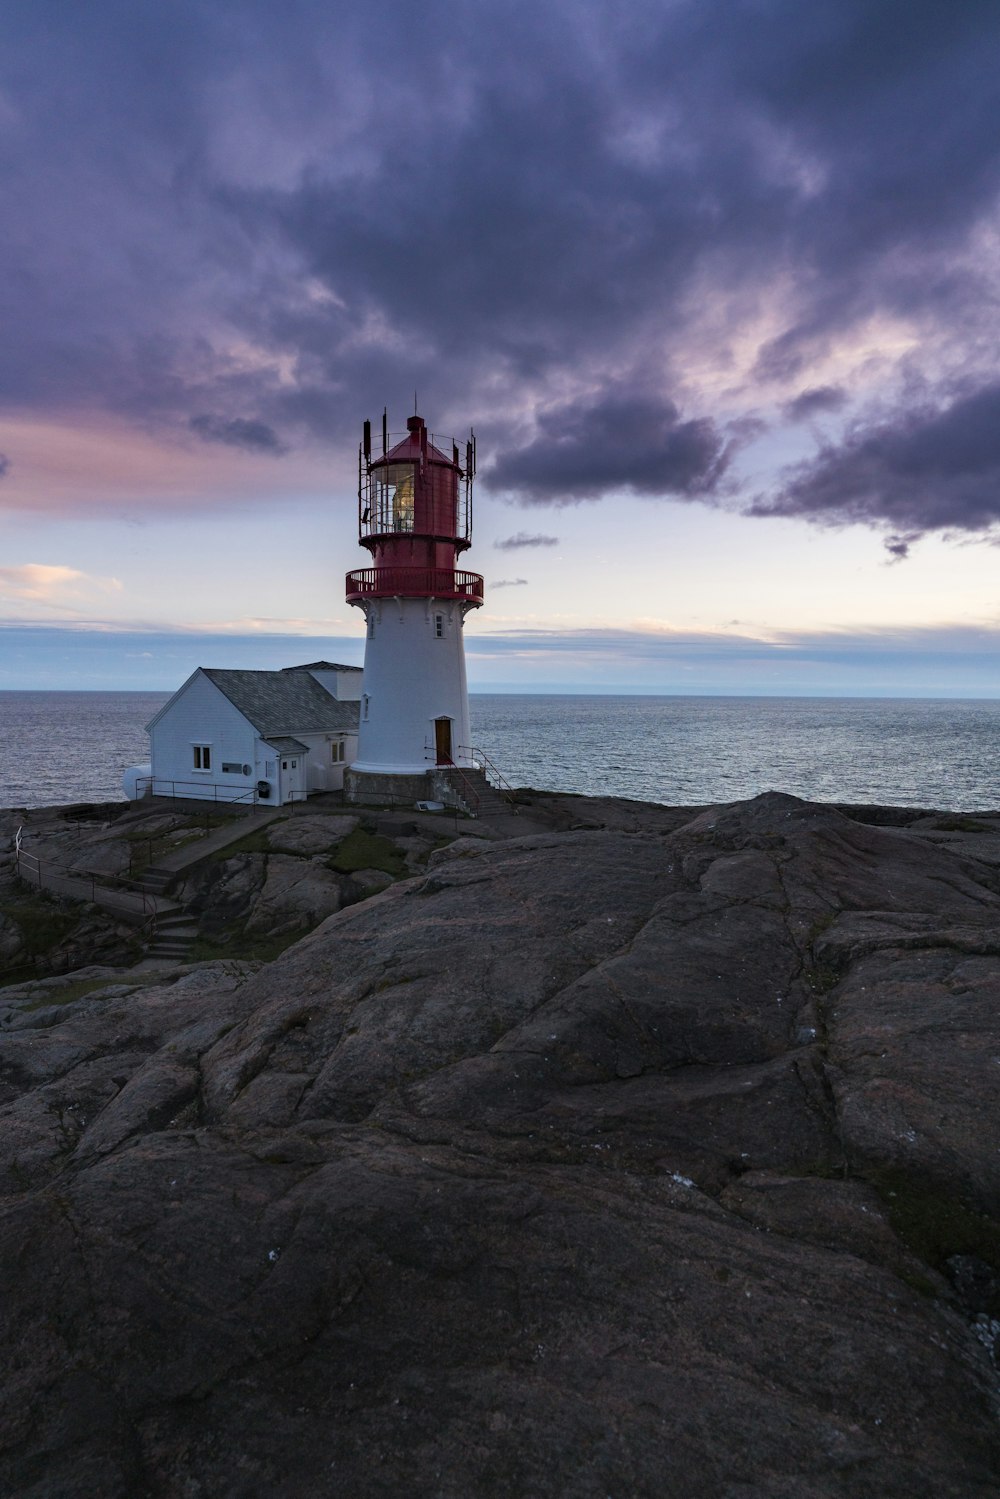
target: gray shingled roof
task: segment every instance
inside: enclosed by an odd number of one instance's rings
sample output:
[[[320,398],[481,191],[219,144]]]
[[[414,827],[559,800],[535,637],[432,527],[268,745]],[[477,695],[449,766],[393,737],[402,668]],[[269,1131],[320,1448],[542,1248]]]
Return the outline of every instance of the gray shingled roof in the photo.
[[[297,666],[282,668],[283,672],[319,670],[345,672],[361,672],[363,668],[355,666],[325,661],[318,661]]]
[[[264,738],[313,732],[348,731],[358,727],[360,704],[356,701],[337,701],[305,670],[235,670],[202,668],[204,673]]]
[[[308,746],[293,737],[283,736],[273,736],[263,741],[280,754],[293,755],[308,754]]]

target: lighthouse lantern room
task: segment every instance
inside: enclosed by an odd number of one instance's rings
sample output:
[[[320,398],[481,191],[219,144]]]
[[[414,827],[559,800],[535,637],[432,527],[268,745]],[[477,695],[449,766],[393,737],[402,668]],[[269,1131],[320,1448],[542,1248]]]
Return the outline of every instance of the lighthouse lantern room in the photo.
[[[372,801],[394,796],[428,797],[448,767],[472,766],[463,630],[465,614],[483,603],[483,577],[456,567],[457,558],[471,545],[472,489],[475,470],[475,439],[471,433],[462,456],[455,442],[429,434],[421,416],[409,417],[406,434],[396,441],[382,416],[381,455],[373,458],[371,424],[366,421],[359,456],[358,517],[359,543],[371,553],[373,565],[347,574],[346,601],[364,611],[367,626],[357,760],[346,774],[345,791],[349,801]]]

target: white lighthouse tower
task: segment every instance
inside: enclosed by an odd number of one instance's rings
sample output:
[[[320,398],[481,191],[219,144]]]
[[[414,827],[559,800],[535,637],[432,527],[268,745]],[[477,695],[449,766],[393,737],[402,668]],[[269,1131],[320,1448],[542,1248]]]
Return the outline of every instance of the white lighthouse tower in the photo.
[[[345,776],[345,795],[351,801],[430,797],[444,778],[433,771],[472,765],[463,629],[466,614],[483,603],[483,577],[455,568],[458,557],[471,543],[471,510],[475,457],[474,436],[466,444],[464,468],[455,442],[429,435],[422,417],[412,416],[400,441],[391,439],[383,414],[381,456],[372,460],[371,424],[366,421],[359,459],[359,544],[371,551],[373,565],[347,574],[346,600],[364,611],[367,625],[358,757]]]

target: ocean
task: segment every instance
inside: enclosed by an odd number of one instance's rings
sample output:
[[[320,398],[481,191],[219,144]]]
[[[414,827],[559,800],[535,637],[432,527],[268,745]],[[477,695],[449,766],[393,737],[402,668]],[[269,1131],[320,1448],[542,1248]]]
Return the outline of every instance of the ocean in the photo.
[[[473,738],[512,785],[693,805],[747,798],[766,790],[779,790],[815,800],[936,807],[962,811],[1000,808],[1000,701],[522,695],[471,695]],[[126,692],[0,692],[0,807],[24,807],[122,799],[121,776],[126,766],[149,759],[144,727],[169,694]]]

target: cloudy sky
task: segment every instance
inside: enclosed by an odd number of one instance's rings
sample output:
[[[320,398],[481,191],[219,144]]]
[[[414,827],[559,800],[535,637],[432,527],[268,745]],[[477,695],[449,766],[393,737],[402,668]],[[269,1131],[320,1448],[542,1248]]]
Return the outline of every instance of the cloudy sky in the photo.
[[[343,602],[343,573],[366,560],[356,545],[356,445],[365,416],[402,428],[415,396],[434,431],[477,434],[480,459],[472,565],[487,577],[487,604],[467,625],[470,680],[478,688],[1000,696],[1000,298],[1000,9],[995,0],[500,0],[496,2],[275,0],[5,0],[0,26],[0,687],[175,687],[195,664],[278,666],[320,654],[361,661],[362,619]]]

